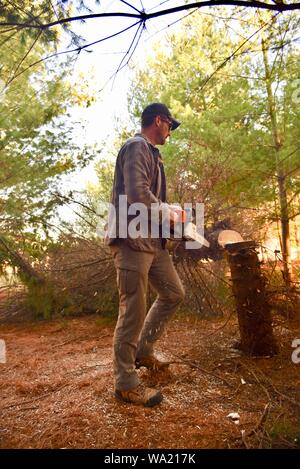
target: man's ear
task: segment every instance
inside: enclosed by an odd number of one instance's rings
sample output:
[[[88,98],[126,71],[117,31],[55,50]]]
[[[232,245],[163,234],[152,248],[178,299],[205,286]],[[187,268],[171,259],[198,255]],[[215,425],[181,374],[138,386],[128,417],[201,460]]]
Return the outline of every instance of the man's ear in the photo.
[[[159,126],[160,120],[160,116],[156,116],[154,120],[156,126]]]

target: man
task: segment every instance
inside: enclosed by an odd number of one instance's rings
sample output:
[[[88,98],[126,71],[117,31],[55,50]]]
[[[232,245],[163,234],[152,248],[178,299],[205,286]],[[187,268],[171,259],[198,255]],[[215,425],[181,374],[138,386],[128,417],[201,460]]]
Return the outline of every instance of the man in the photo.
[[[166,242],[161,228],[162,218],[167,216],[172,224],[176,221],[178,214],[166,205],[166,182],[162,159],[156,145],[164,145],[171,132],[181,124],[172,117],[168,107],[160,103],[153,103],[145,108],[141,117],[141,132],[126,141],[119,152],[116,163],[113,190],[112,201],[115,211],[114,226],[116,230],[114,236],[108,235],[108,242],[112,252],[117,273],[117,281],[119,293],[119,314],[114,336],[114,353],[115,397],[120,400],[151,407],[160,403],[163,397],[160,391],[140,385],[136,369],[143,366],[155,371],[165,368],[169,364],[159,361],[154,355],[153,345],[162,334],[164,325],[184,298],[184,289],[165,246]],[[144,204],[149,215],[154,205],[158,208],[159,221],[160,227],[158,237],[144,236],[135,237],[120,235],[125,223],[127,228],[133,218],[121,212],[120,197],[127,196],[126,209],[138,202]],[[147,281],[158,295],[146,316]]]

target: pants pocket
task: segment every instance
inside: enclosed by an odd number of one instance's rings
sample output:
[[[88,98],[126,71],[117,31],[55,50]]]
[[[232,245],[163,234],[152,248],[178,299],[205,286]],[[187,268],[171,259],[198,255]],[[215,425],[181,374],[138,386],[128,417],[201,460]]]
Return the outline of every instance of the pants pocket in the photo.
[[[134,293],[137,289],[139,280],[140,273],[136,271],[124,269],[117,269],[117,283],[120,293],[130,294]]]

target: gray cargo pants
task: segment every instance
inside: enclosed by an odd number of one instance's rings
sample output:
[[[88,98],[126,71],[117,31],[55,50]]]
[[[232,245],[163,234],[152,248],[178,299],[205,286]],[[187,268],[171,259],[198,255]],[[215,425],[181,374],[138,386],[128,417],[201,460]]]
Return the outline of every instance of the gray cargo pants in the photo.
[[[156,340],[161,336],[165,323],[175,311],[184,298],[185,292],[168,251],[158,247],[154,253],[133,250],[124,243],[110,246],[112,252],[117,273],[117,281],[119,293],[119,314],[114,336],[113,351],[115,382],[115,389],[122,391],[130,390],[138,385],[139,381],[135,366],[136,358],[153,355],[153,346]],[[146,316],[147,296],[147,289],[148,279],[152,288],[157,293],[157,297]]]

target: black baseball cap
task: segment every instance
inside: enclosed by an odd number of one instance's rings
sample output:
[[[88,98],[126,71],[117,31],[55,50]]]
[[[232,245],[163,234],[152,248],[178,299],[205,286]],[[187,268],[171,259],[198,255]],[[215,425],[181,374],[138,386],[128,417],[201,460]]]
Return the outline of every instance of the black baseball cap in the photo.
[[[180,124],[181,123],[174,118],[173,118],[168,108],[165,104],[159,103],[152,103],[145,108],[142,113],[142,121],[146,118],[152,116],[153,118],[157,116],[164,116],[168,118],[171,121],[172,125],[171,129],[172,131],[176,129]]]

